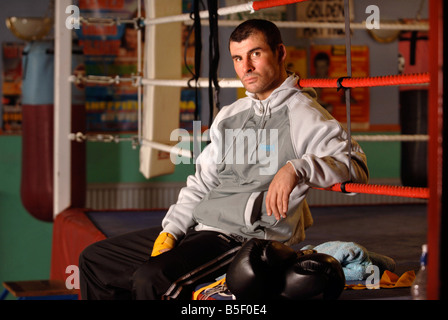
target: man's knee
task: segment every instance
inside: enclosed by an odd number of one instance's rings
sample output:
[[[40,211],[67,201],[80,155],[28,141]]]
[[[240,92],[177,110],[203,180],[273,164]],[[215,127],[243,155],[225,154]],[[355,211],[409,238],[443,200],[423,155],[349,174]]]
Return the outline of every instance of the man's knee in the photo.
[[[171,285],[171,281],[165,271],[162,265],[153,260],[159,260],[157,259],[151,259],[149,262],[142,265],[134,272],[131,279],[132,281],[132,288],[134,295],[136,299],[160,299]]]
[[[79,267],[81,268],[90,262],[95,261],[98,259],[98,252],[100,251],[98,248],[98,242],[97,242],[90,245],[83,249],[79,256]]]

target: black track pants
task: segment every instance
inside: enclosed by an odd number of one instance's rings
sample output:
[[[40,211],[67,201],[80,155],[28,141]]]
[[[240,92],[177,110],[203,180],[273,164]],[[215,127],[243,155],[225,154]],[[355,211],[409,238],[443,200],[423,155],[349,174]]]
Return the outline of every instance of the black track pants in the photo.
[[[169,251],[154,257],[150,257],[155,240],[162,229],[158,227],[138,231],[103,240],[88,246],[82,253],[79,260],[80,280],[80,286],[82,299],[98,299],[102,300],[121,299],[155,300],[162,299],[191,299],[192,291],[196,285],[206,282],[210,282],[226,272],[227,267],[242,244],[232,237],[214,231],[198,231],[190,230],[183,239],[179,241],[176,247]]]

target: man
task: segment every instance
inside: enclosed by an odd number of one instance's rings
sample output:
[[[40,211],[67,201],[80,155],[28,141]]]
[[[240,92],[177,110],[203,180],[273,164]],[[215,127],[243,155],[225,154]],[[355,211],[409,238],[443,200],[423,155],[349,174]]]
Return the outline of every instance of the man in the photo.
[[[297,87],[297,77],[288,74],[284,66],[286,52],[278,29],[273,23],[263,20],[248,20],[237,27],[230,37],[229,48],[236,72],[247,91],[247,96],[220,110],[210,130],[211,142],[197,159],[196,173],[188,178],[186,187],[181,190],[177,203],[171,206],[162,223],[162,228],[147,229],[96,243],[87,248],[80,257],[81,292],[84,299],[147,299],[190,298],[192,288],[199,283],[208,282],[225,273],[226,268],[244,241],[250,238],[274,239],[290,245],[303,241],[306,229],[313,222],[305,197],[310,186],[325,187],[348,180],[350,166],[353,181],[367,182],[368,174],[365,156],[358,144],[352,142],[352,163],[349,167],[347,134],[338,122],[315,101],[314,90],[305,91]]]

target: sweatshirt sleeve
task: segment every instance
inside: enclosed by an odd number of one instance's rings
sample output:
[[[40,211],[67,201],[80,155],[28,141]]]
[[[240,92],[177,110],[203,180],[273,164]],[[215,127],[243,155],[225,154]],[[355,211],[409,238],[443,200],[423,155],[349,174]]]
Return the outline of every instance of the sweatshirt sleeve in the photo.
[[[217,155],[217,151],[216,141],[214,141],[213,134],[211,133],[212,142],[206,146],[196,160],[196,170],[194,175],[190,175],[187,179],[186,186],[180,190],[177,202],[170,207],[162,222],[163,232],[167,232],[173,235],[176,239],[184,235],[188,229],[195,224],[193,217],[193,213],[194,209],[197,205],[211,189],[217,186],[218,182],[216,161]],[[211,131],[213,131],[213,125]]]
[[[349,156],[349,150],[348,135],[345,129],[322,107],[314,100],[302,94],[293,99],[295,104],[290,108],[290,114],[291,134],[297,158],[289,161],[294,167],[297,174],[301,182],[313,187],[325,188],[337,183],[347,182],[349,178],[349,162],[351,157],[351,182],[367,183],[369,175],[366,157],[363,151],[357,142],[353,140],[351,142],[351,156]]]

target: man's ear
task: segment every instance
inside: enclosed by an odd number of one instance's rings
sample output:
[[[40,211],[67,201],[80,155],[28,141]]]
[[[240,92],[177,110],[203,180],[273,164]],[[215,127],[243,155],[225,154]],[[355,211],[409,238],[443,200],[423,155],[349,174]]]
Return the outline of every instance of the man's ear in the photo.
[[[283,44],[279,44],[278,47],[277,51],[278,55],[279,62],[281,62],[283,63],[286,59],[287,54],[285,45]]]

